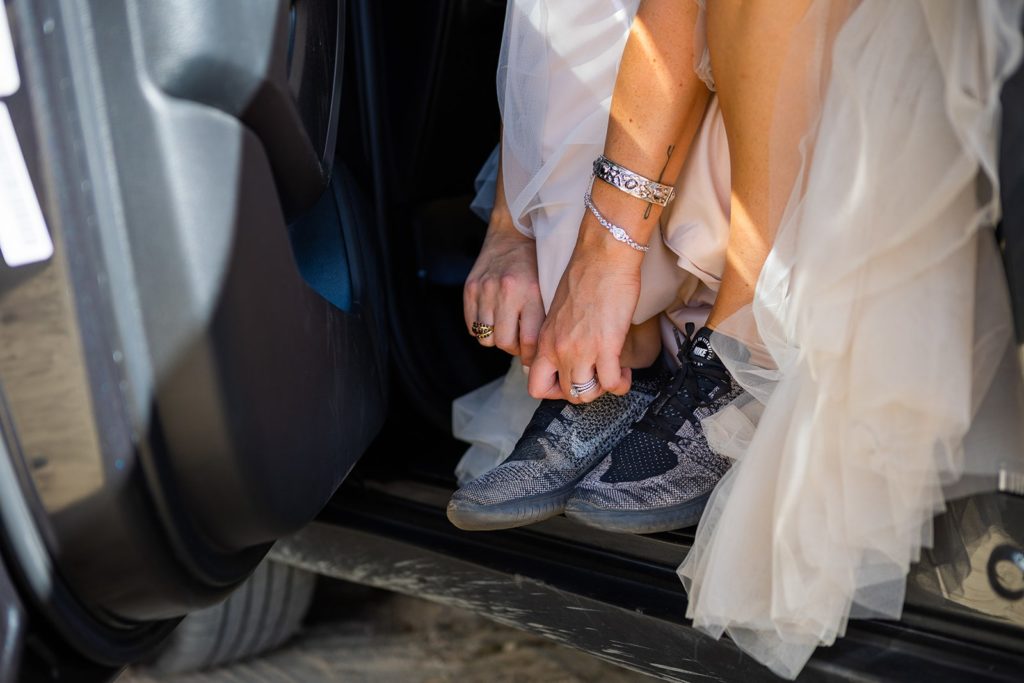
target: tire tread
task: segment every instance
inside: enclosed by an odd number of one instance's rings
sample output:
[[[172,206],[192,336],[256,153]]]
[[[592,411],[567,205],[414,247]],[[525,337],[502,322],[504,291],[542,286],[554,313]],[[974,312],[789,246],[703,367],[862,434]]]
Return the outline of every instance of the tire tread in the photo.
[[[188,615],[171,636],[161,653],[148,667],[156,672],[170,674],[186,673],[220,666],[252,657],[279,647],[298,631],[311,602],[316,575],[287,565],[266,561],[223,602]]]

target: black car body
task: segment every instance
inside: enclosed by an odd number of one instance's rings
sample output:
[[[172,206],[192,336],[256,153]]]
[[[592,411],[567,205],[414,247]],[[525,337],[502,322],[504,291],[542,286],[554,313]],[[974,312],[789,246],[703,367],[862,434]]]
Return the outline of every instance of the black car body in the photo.
[[[218,0],[5,0],[23,86],[5,99],[55,248],[53,258],[16,268],[0,263],[0,618],[0,680],[105,680],[157,648],[183,614],[221,600],[267,555],[318,572],[452,603],[668,680],[763,680],[772,676],[726,640],[716,642],[692,630],[684,619],[686,596],[674,572],[693,539],[691,530],[635,538],[589,530],[560,518],[526,529],[476,534],[457,531],[443,517],[461,447],[449,436],[450,401],[502,372],[504,361],[464,333],[459,292],[486,228],[469,210],[474,175],[499,136],[493,81],[504,11],[502,0]],[[959,502],[938,521],[936,545],[910,574],[905,614],[900,622],[853,621],[844,639],[815,655],[800,680],[1021,680],[1024,676],[1024,500],[1008,481],[1004,491]],[[1019,73],[1005,91],[1003,251],[1013,294],[1024,293],[1024,85]]]

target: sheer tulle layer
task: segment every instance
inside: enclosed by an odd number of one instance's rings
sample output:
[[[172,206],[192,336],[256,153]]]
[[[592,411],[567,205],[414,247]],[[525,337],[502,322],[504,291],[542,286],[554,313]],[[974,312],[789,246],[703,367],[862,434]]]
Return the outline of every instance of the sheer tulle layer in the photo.
[[[777,169],[800,168],[795,178],[772,178],[781,217],[773,249],[759,281],[754,304],[719,327],[714,344],[752,397],[722,413],[706,425],[717,449],[739,459],[715,491],[680,574],[691,598],[687,613],[697,627],[717,637],[726,631],[740,646],[781,675],[795,677],[815,648],[843,634],[849,616],[899,617],[908,567],[931,540],[931,517],[943,508],[949,485],[960,484],[958,494],[994,487],[997,471],[1022,455],[1020,385],[1005,284],[991,229],[999,212],[995,154],[999,117],[999,87],[1020,58],[1019,2],[891,2],[873,0],[861,4],[817,2],[807,14],[800,45],[824,45],[817,60],[794,54],[777,110],[794,117],[777,123]],[[793,120],[804,122],[802,161],[782,158],[793,151]]]
[[[453,405],[453,432],[457,438],[471,445],[457,465],[455,474],[460,485],[469,482],[503,461],[512,451],[540,402],[530,397],[527,391],[527,377],[519,358],[514,358],[507,374],[503,377],[485,385],[457,399]]]

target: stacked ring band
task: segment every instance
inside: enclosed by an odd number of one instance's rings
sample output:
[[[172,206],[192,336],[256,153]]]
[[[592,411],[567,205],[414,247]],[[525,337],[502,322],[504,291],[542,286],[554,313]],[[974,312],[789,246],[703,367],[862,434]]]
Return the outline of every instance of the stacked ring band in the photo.
[[[473,322],[471,326],[472,334],[479,340],[487,339],[494,333],[494,326],[478,322]]]
[[[571,383],[570,394],[573,398],[578,398],[583,394],[593,390],[597,388],[599,384],[597,377],[595,376],[581,384]]]

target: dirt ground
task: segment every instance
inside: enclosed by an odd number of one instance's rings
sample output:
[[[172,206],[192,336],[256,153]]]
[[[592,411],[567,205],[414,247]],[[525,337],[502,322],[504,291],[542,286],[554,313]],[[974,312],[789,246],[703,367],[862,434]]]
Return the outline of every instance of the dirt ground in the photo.
[[[463,683],[649,683],[655,679],[629,671],[539,637],[502,626],[468,612],[404,596],[366,591],[354,605],[350,600],[343,610],[320,599],[301,634],[283,648],[259,659],[199,674],[157,677],[144,671],[128,671],[116,683],[438,683],[452,681]]]

